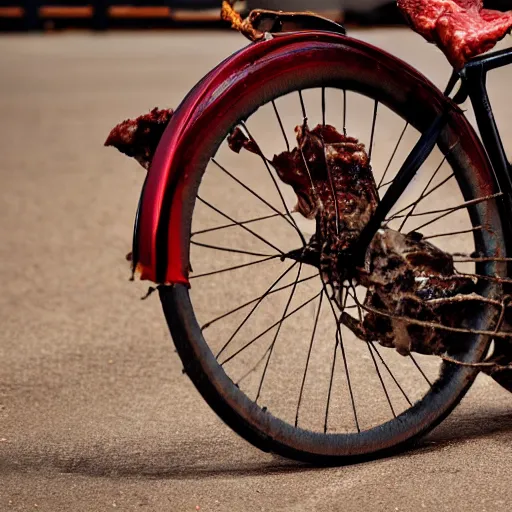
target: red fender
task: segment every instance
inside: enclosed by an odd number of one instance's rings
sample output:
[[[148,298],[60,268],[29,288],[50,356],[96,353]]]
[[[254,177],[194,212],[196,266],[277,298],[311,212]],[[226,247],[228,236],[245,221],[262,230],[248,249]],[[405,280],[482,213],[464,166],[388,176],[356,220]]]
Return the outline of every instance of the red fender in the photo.
[[[189,284],[188,235],[182,221],[186,205],[187,180],[191,178],[186,166],[195,141],[208,136],[208,126],[222,115],[237,98],[262,85],[268,79],[293,66],[297,73],[315,73],[315,66],[325,65],[326,59],[334,66],[357,66],[358,73],[374,75],[377,66],[380,78],[396,84],[396,77],[400,77],[400,88],[406,95],[408,90],[422,91],[427,102],[439,111],[448,101],[438,89],[420,73],[402,61],[364,42],[338,34],[327,32],[297,32],[280,35],[269,40],[251,44],[225,60],[199,82],[188,95],[176,111],[162,137],[150,167],[142,193],[135,227],[133,252],[135,269],[142,279],[161,284]],[[476,136],[459,111],[455,110],[451,122],[462,123],[460,133],[473,133],[476,160],[481,162],[484,169],[489,166]],[[298,51],[309,58],[293,59]]]

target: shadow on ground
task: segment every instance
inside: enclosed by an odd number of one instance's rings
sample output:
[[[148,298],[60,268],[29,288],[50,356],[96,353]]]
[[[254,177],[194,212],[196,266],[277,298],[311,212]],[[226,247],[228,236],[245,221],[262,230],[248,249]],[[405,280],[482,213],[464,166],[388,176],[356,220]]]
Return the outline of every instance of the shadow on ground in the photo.
[[[237,438],[219,443],[217,439],[210,439],[203,434],[195,439],[192,430],[189,439],[186,443],[177,442],[173,449],[155,452],[149,451],[135,451],[126,443],[112,444],[107,439],[104,445],[93,443],[89,446],[84,445],[80,446],[81,455],[61,453],[9,453],[6,458],[0,460],[0,471],[16,471],[47,470],[92,476],[141,477],[161,479],[169,479],[212,478],[233,475],[245,477],[321,470],[320,468],[288,460],[261,452],[256,452],[244,461],[244,452],[240,455],[240,442]],[[498,411],[493,410],[479,416],[460,414],[444,423],[431,434],[417,442],[414,446],[390,457],[413,457],[470,441],[493,437],[499,442],[508,440],[512,429],[512,412]]]

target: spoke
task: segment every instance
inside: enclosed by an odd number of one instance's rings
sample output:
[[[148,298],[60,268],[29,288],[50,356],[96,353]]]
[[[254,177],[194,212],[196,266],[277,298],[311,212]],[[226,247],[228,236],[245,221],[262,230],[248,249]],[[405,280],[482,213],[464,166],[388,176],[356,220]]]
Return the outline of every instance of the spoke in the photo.
[[[239,222],[234,222],[211,228],[201,230],[191,233],[191,237],[220,230],[226,229],[232,227],[253,223],[281,216],[281,217],[285,216],[281,213],[277,213],[275,214],[271,214],[253,219],[248,220]]]
[[[371,345],[369,341],[366,341],[367,346],[370,354],[381,385],[386,398],[389,405],[394,418],[396,418],[396,414],[394,409],[389,395],[383,379],[381,374],[376,360],[372,350]]]
[[[443,213],[419,226],[420,227],[416,227],[413,231],[417,231],[441,219],[449,215],[450,215],[451,212],[449,211],[444,213]]]
[[[448,356],[442,355],[441,357],[443,361],[465,367],[478,368],[488,374],[491,374],[497,371],[508,370],[512,370],[512,364],[500,364],[495,361],[483,361],[479,363],[469,363],[462,361],[458,360]],[[486,368],[489,371],[485,371]]]
[[[371,347],[371,342],[367,339],[365,339],[366,344],[371,357],[381,385],[390,408],[393,415],[396,419],[396,414],[393,407],[391,400],[386,387],[376,360]],[[363,319],[363,315],[360,307],[356,298],[357,292],[355,287],[351,282],[350,286],[352,290],[352,294],[347,290],[347,295],[350,295],[356,303],[358,310],[359,321],[362,325]]]
[[[318,194],[310,171],[309,166],[304,154],[302,147],[300,147],[301,156],[305,166],[311,185],[311,187],[314,193],[316,199],[318,198]],[[336,200],[335,203],[336,205]]]
[[[228,220],[236,223],[243,229],[264,243],[278,252],[282,256],[284,256],[284,252],[261,236],[246,226],[245,225],[241,225],[235,220],[211,204],[197,195],[198,200]]]
[[[298,92],[300,101],[303,118],[305,120],[307,119],[307,115],[304,101],[303,97],[302,92],[300,89]]]
[[[237,386],[239,387],[242,382],[243,381],[251,374],[255,372],[258,367],[266,357],[270,350],[270,346],[269,346],[264,353],[260,358],[253,366],[253,367],[240,377],[236,383]]]
[[[228,312],[221,315],[208,322],[201,327],[202,332],[203,331],[210,327],[213,324],[231,315],[260,300],[262,296],[259,296],[254,299],[243,304],[233,309]],[[291,283],[274,289],[267,293],[267,296],[292,287],[295,283]],[[296,283],[298,284],[309,281],[317,277],[317,274],[301,279]]]
[[[376,353],[379,359],[400,391],[410,406],[414,405],[412,403],[394,375],[385,361],[375,345],[374,342],[370,342],[373,349]]]
[[[344,311],[347,307],[348,300],[349,294],[348,287],[343,285],[342,290],[344,289],[345,291],[345,296],[343,300],[342,310]],[[357,307],[357,303],[353,306]],[[352,288],[354,289],[354,287],[352,284]],[[360,311],[359,309],[359,313],[360,315]]]
[[[249,131],[245,123],[241,123],[248,136],[258,149],[258,153],[260,157],[263,162],[279,196],[288,218],[291,222],[302,242],[306,246],[306,241],[301,231],[291,213],[287,205],[281,190],[273,174],[269,164],[271,162],[266,158],[261,149]]]
[[[241,348],[236,352],[230,356],[221,363],[218,363],[222,366],[230,361],[238,355],[245,350],[255,342],[266,334],[274,328],[295,314],[317,298],[319,297],[322,292],[320,292],[312,297],[306,301],[289,313],[279,321],[278,321],[273,324],[247,343]]]
[[[326,289],[325,288],[325,284],[323,284],[325,292],[329,302],[330,306],[332,312],[337,325],[336,337],[341,350],[344,366],[350,397],[356,427],[358,432],[360,432],[360,429],[356,410],[354,396],[351,383],[347,360],[341,331],[340,322],[337,317],[334,307]]]
[[[469,206],[476,205],[481,203],[487,201],[503,196],[502,192],[486,196],[472,200],[466,201],[456,206],[444,208],[422,212],[416,212],[409,215],[409,217],[415,217],[424,216],[446,212],[452,213],[459,210],[466,208]],[[402,214],[400,215],[394,215],[393,217],[394,219],[406,217],[406,214]]]
[[[336,333],[336,340],[334,348],[333,358],[332,362],[330,379],[329,384],[326,407],[324,423],[324,433],[327,433],[328,422],[328,418],[331,396],[335,369],[336,363],[337,352],[338,342],[339,339]],[[337,330],[339,329],[339,325],[337,325]]]
[[[296,230],[298,229],[294,220],[290,213],[285,205],[287,215],[281,212],[253,190],[240,180],[232,174],[224,167],[213,158],[210,160],[221,170],[241,186],[250,193],[257,198],[282,218]],[[240,225],[242,226],[245,224],[234,221],[236,225]]]
[[[378,186],[378,191],[381,188],[385,187],[393,183],[394,179],[394,178],[390,180],[381,184],[379,188]]]
[[[378,185],[377,189],[380,189],[383,185],[384,187],[383,183],[388,171],[395,156],[399,146],[402,140],[406,130],[409,124],[407,121],[397,142],[389,160],[387,165],[381,178]],[[392,183],[392,179],[391,181],[386,184]]]
[[[226,343],[222,347],[216,356],[217,360],[223,352],[227,348],[238,333],[251,317],[258,307],[269,294],[273,289],[291,270],[297,263],[296,261],[282,273],[274,282],[264,293],[258,300],[254,306],[245,317],[232,334]]]
[[[362,323],[363,321],[363,316],[361,308],[359,305],[357,297],[357,292],[355,286],[354,286],[351,281],[350,285],[350,289],[353,291],[350,294],[349,287],[347,287],[347,295],[349,295],[354,301],[356,305],[358,312],[359,321]]]
[[[347,90],[343,89],[343,133],[345,137],[347,135],[346,124],[347,105],[346,96],[346,91]]]
[[[419,201],[424,199],[430,195],[438,189],[456,175],[453,173],[450,175],[429,191],[427,192],[421,197],[402,208],[396,212],[387,219],[386,218],[387,223],[396,218],[396,216],[402,213],[410,208],[415,206]]]
[[[325,87],[322,87],[321,91],[322,95],[322,125],[325,126],[326,124],[326,94]]]
[[[302,262],[300,262],[298,270],[294,285],[292,289],[283,313],[281,321],[278,326],[276,333],[271,344],[269,353],[262,375],[260,382],[255,400],[255,403],[257,403],[262,391],[264,381],[269,365],[274,349],[276,343],[282,326],[283,320],[287,313],[296,290],[297,282],[299,280],[302,267]]]
[[[409,353],[409,356],[413,363],[416,367],[420,373],[432,389],[432,384],[412,354],[413,353]]]
[[[237,249],[235,249],[207,244],[201,242],[197,242],[191,239],[191,244],[197,246],[211,249],[226,252],[249,255],[253,256],[266,257],[270,257],[271,255],[261,253],[253,252]]]
[[[432,175],[418,198],[413,204],[412,208],[405,216],[400,225],[399,229],[400,233],[409,218],[414,212],[417,206],[425,196],[425,194],[429,187],[432,182],[445,162],[446,160],[446,156],[444,156],[441,162]]]
[[[372,350],[371,342],[367,339],[365,339],[366,344],[374,365],[376,371],[384,393],[394,418],[396,418],[396,414],[386,387],[376,360]],[[347,290],[347,296],[350,295],[356,303],[360,323],[362,324],[363,320],[363,316],[361,308],[358,304],[358,301],[356,297],[357,293],[355,286],[351,282],[350,286],[352,290],[352,294]]]
[[[296,412],[295,423],[295,427],[299,426],[298,425],[299,411],[302,400],[305,383],[311,355],[319,318],[321,312],[323,297],[323,292],[320,296],[319,304],[317,310],[314,322],[313,329],[309,346],[308,351],[304,372],[301,384],[300,390]]]
[[[372,124],[369,148],[369,159],[371,163],[371,161],[372,154],[374,139],[375,131],[377,114],[378,106],[378,100],[375,100],[374,105]]]
[[[370,342],[367,341],[368,346],[380,380],[385,394],[393,414],[395,418],[396,416],[393,407],[386,388],[374,357],[372,352],[370,348]],[[381,361],[385,366],[394,381],[410,405],[412,405],[410,401],[405,393],[392,373],[387,365],[385,364],[383,359],[375,346],[371,343],[371,347],[376,351]],[[362,319],[361,309],[363,309],[363,306],[361,306],[356,294],[355,288],[352,286],[353,291],[352,298],[357,303],[360,319],[361,321]],[[426,379],[430,386],[432,385],[426,376],[423,371],[414,358],[410,352],[409,356],[425,379]]]
[[[479,274],[471,273],[467,273],[457,272],[458,277],[459,276],[473,278],[477,278],[477,280],[485,280],[499,283],[504,284],[502,283],[512,284],[512,279],[494,276],[488,276]]]
[[[339,218],[338,203],[336,194],[332,175],[331,170],[327,164],[327,156],[325,153],[325,144],[322,138],[322,143],[324,154],[324,156],[329,183],[331,193],[333,202],[335,209],[335,218],[336,234],[339,235]],[[312,187],[317,196],[317,192],[309,170],[308,164],[301,148],[301,154],[307,171],[311,181]]]
[[[361,307],[366,311],[398,321],[433,329],[438,329],[444,331],[457,333],[481,335],[498,337],[505,339],[510,339],[512,336],[512,332],[496,331],[477,329],[454,327],[441,324],[435,322],[419,320],[411,317],[396,315],[380,309],[375,308],[362,304]]]
[[[437,234],[422,237],[422,240],[426,240],[436,238],[457,235],[471,233],[476,231],[480,231],[489,228],[482,226],[477,226],[470,229],[456,231]]]
[[[428,299],[424,301],[427,305],[433,305],[452,304],[458,302],[478,302],[492,305],[498,308],[502,309],[503,305],[503,301],[500,301],[493,299],[481,296],[476,293],[471,293],[469,294],[460,294],[450,297],[444,297],[438,298]]]
[[[500,257],[480,257],[462,256],[462,258],[458,259],[453,259],[454,263],[471,262],[508,262],[512,261],[512,258]],[[460,255],[453,255],[457,257]]]
[[[270,257],[255,261],[226,268],[219,270],[204,273],[196,275],[190,276],[190,279],[195,279],[214,275],[247,267],[255,265],[269,261],[280,257],[280,255],[276,255]]]
[[[286,144],[287,150],[289,153],[290,151],[290,146],[286,133],[285,129],[278,111],[277,106],[274,99],[273,101],[272,99],[272,103],[274,111],[276,116],[284,139]]]

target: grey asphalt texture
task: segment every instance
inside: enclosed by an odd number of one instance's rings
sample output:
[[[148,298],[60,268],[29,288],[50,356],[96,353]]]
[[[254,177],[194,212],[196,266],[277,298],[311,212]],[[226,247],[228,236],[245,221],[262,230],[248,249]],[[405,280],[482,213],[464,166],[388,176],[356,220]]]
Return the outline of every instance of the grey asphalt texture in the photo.
[[[242,37],[231,32],[124,33],[97,35],[82,33],[42,36],[4,36],[0,38],[0,249],[1,253],[0,334],[0,512],[9,511],[265,511],[510,511],[512,502],[512,397],[488,378],[482,375],[454,414],[410,451],[390,458],[345,467],[312,468],[260,452],[238,437],[215,416],[181,370],[156,297],[141,303],[147,284],[129,282],[129,269],[124,257],[130,248],[132,222],[143,177],[133,162],[102,146],[107,133],[117,121],[160,107],[176,106],[198,79],[234,50],[245,44]],[[405,29],[352,30],[352,35],[377,45],[414,64],[441,88],[446,81],[450,70],[439,52]],[[512,109],[510,103],[511,68],[492,76],[490,87],[507,148],[512,149]]]

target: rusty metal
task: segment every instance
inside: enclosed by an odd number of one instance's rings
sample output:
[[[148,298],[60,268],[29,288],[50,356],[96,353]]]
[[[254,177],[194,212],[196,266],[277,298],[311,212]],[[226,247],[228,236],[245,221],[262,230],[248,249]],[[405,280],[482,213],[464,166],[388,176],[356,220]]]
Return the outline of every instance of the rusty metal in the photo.
[[[261,40],[265,37],[265,33],[254,28],[249,18],[243,19],[237,11],[233,7],[237,0],[225,0],[222,2],[221,13],[221,18],[225,21],[231,23],[231,27],[239,32],[253,42]]]
[[[239,13],[233,7],[237,0],[224,0],[222,4],[221,13],[221,18],[230,23],[232,28],[238,31],[251,41],[256,42],[265,39],[266,34],[274,34],[291,32],[320,30],[338,33],[345,34],[345,30],[343,26],[327,18],[318,15],[313,12],[308,11],[300,12],[288,12],[259,9],[252,10],[249,14],[247,18],[243,19]]]

